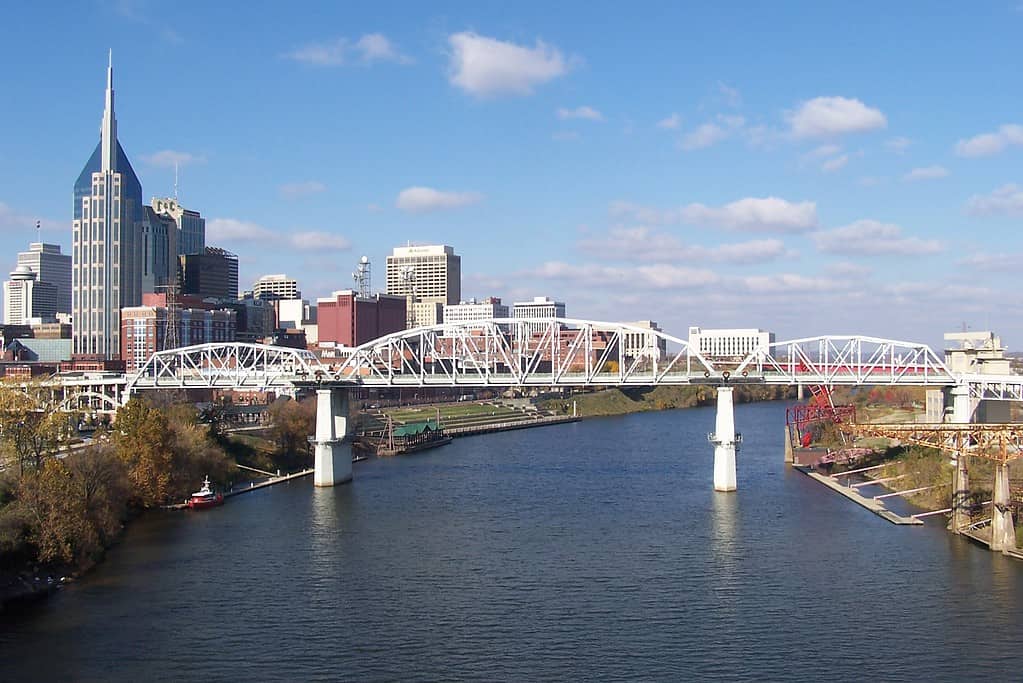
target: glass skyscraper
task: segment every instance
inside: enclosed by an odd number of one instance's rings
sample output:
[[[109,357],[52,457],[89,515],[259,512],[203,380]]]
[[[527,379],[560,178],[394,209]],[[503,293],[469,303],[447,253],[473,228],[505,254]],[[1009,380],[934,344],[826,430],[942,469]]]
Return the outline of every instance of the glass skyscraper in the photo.
[[[74,185],[72,264],[73,351],[77,354],[99,355],[108,360],[120,356],[120,308],[141,305],[143,265],[142,219],[143,209],[141,185],[117,137],[114,105],[112,59],[108,66],[105,105],[99,142]]]

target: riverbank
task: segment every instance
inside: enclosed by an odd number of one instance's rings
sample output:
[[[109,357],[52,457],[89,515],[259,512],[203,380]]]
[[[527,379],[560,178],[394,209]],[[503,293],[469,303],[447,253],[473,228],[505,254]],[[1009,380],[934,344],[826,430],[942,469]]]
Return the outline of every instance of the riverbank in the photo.
[[[553,398],[540,401],[537,407],[555,414],[573,414],[579,417],[611,416],[642,412],[716,405],[716,391],[714,387],[702,385],[683,386],[631,387],[609,389],[575,394],[564,398]],[[796,399],[796,388],[787,386],[736,384],[733,396],[735,403]]]

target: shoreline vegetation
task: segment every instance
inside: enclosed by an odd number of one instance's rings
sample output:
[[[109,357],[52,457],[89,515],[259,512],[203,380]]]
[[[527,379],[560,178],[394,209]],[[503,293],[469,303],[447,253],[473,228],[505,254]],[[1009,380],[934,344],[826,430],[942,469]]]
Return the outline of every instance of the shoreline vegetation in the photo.
[[[223,406],[215,406],[202,413],[177,394],[133,399],[118,410],[113,428],[100,427],[89,440],[77,436],[78,415],[40,410],[43,401],[18,389],[0,386],[0,603],[0,614],[45,596],[100,563],[107,549],[119,540],[126,524],[133,518],[167,504],[183,502],[207,475],[219,489],[252,478],[235,464],[266,470],[306,469],[312,463],[312,452],[306,436],[313,431],[315,401],[279,401],[269,407],[274,426],[267,429],[265,439],[237,438],[226,433]]]

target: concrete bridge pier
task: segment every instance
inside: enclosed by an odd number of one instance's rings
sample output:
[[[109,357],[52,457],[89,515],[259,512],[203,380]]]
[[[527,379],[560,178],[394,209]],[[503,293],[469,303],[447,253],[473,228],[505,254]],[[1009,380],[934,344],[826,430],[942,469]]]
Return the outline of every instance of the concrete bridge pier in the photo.
[[[715,445],[714,462],[714,490],[725,492],[735,491],[737,487],[736,468],[736,452],[741,441],[741,435],[735,432],[732,387],[718,387],[717,392],[717,398],[716,431],[708,436],[708,440]]]
[[[994,485],[992,495],[992,532],[990,546],[991,551],[1003,551],[1016,549],[1015,530],[1010,502],[1009,472],[1007,463],[997,463],[995,467]]]
[[[969,510],[969,499],[970,495],[969,480],[968,456],[961,454],[954,455],[952,486],[952,512],[948,528],[955,533],[959,533],[970,521]]]
[[[352,458],[351,443],[348,439],[348,415],[349,411],[348,388],[320,388],[316,390],[317,398],[316,431],[311,440],[314,445],[314,485],[325,487],[352,481]]]

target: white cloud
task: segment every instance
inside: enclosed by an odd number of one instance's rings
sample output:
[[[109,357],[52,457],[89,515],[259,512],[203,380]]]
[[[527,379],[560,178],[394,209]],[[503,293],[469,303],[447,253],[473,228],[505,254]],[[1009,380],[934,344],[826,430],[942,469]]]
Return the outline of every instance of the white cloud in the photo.
[[[657,122],[657,127],[662,129],[673,130],[677,129],[680,127],[682,120],[681,116],[677,113],[673,112],[671,115]]]
[[[722,82],[718,82],[718,89],[719,93],[726,104],[731,107],[737,107],[741,106],[742,102],[741,94],[738,89],[729,86]]]
[[[27,241],[35,241],[36,237],[35,228],[37,220],[42,230],[48,232],[54,230],[67,231],[67,223],[54,221],[48,219],[35,217],[19,212],[4,202],[0,202],[0,232],[23,232]],[[27,238],[31,233],[31,240]]]
[[[612,217],[616,219],[633,221],[648,224],[654,224],[661,225],[681,222],[681,210],[674,210],[670,209],[664,210],[644,206],[622,200],[614,200],[609,206],[609,211]]]
[[[392,62],[402,64],[409,64],[413,62],[411,58],[400,53],[391,41],[380,33],[364,34],[354,45],[354,50],[360,54],[361,61],[368,63],[379,61]]]
[[[949,171],[945,168],[939,165],[933,165],[931,166],[914,168],[911,171],[904,175],[902,179],[907,182],[923,180],[938,179],[949,176]]]
[[[349,240],[343,236],[317,231],[308,231],[295,233],[288,236],[288,241],[293,248],[304,251],[347,250],[351,248],[351,244]]]
[[[352,56],[357,63],[367,64],[384,61],[405,64],[412,63],[412,59],[400,53],[391,41],[381,34],[373,33],[364,35],[353,43],[347,38],[343,37],[330,41],[310,44],[297,48],[284,56],[288,59],[313,66],[341,66],[352,62]]]
[[[150,166],[172,168],[176,165],[182,167],[192,164],[199,163],[205,163],[206,159],[201,155],[197,155],[187,152],[167,149],[147,155],[142,155],[142,160]]]
[[[711,146],[728,137],[727,131],[723,128],[713,123],[705,123],[689,133],[684,137],[681,143],[681,147],[686,150],[692,150],[704,148]]]
[[[588,106],[581,106],[574,109],[559,108],[556,113],[558,118],[562,120],[575,119],[582,119],[596,121],[603,121],[605,117],[597,110]]]
[[[324,183],[317,181],[304,181],[300,182],[286,183],[279,186],[278,190],[280,195],[286,199],[296,199],[324,192],[327,188]]]
[[[749,276],[740,279],[741,284],[753,293],[770,294],[812,291],[816,292],[834,290],[844,287],[846,284],[830,278],[813,278],[797,274],[783,273],[776,274]]]
[[[523,274],[530,277],[573,282],[584,286],[614,288],[624,286],[647,289],[683,289],[700,288],[719,282],[719,277],[714,271],[706,269],[695,269],[665,264],[659,264],[625,268],[621,267],[592,264],[570,264],[558,261],[549,261],[534,269]]]
[[[351,245],[349,240],[342,236],[320,231],[301,231],[292,233],[271,229],[253,222],[230,218],[215,218],[207,221],[207,242],[217,244],[240,243],[264,243],[270,245],[280,245],[287,248],[303,251],[332,251],[349,249]]]
[[[1017,272],[1019,269],[1019,265],[1023,260],[1023,254],[1019,253],[1005,252],[995,254],[979,252],[973,254],[958,261],[958,265],[963,265],[975,268],[979,271],[983,272],[994,271]]]
[[[612,228],[607,235],[583,238],[577,243],[581,251],[606,259],[618,259],[636,262],[662,262],[685,261],[733,263],[760,263],[779,258],[787,252],[781,240],[773,239],[756,240],[708,247],[697,245],[684,245],[675,235],[653,232],[649,227],[627,227]]]
[[[817,147],[804,155],[803,158],[807,160],[813,160],[828,157],[833,157],[842,151],[842,147],[836,144],[825,144]]]
[[[1023,146],[1023,125],[1013,124],[1001,125],[995,132],[981,134],[968,139],[960,140],[957,144],[955,150],[958,155],[965,157],[977,157],[994,155],[1001,152],[1009,146]]]
[[[576,131],[555,131],[552,135],[552,140],[559,141],[574,141],[580,139],[580,134]]]
[[[681,210],[681,218],[689,223],[713,225],[727,229],[761,232],[773,231],[780,232],[800,232],[810,230],[816,227],[818,222],[815,202],[808,201],[793,203],[777,197],[751,198],[738,200],[720,207],[711,207],[698,203],[690,204]]]
[[[481,202],[484,196],[476,192],[458,192],[440,191],[432,188],[416,186],[404,189],[399,194],[396,201],[397,208],[410,213],[423,213],[437,210],[458,208]]]
[[[849,160],[849,155],[842,155],[837,157],[827,160],[821,165],[821,170],[828,173],[834,172],[839,170],[846,166]]]
[[[870,255],[894,254],[912,256],[941,252],[943,247],[938,240],[924,240],[914,237],[904,237],[900,226],[867,219],[863,219],[845,226],[819,231],[811,236],[818,249],[823,252]]]
[[[886,116],[879,110],[869,107],[859,100],[842,97],[818,97],[801,103],[795,111],[786,114],[791,127],[791,133],[798,138],[826,137],[885,128],[887,124]]]
[[[271,241],[277,238],[278,234],[258,224],[231,218],[214,218],[207,221],[206,228],[207,242],[214,243],[239,242],[252,242]]]
[[[1023,216],[1023,188],[1011,183],[998,188],[987,195],[974,195],[968,200],[966,208],[969,214],[978,216],[989,215]]]
[[[897,154],[904,154],[907,149],[911,146],[912,142],[909,138],[899,136],[890,139],[885,142],[886,147]]]
[[[570,65],[558,49],[538,40],[533,48],[526,47],[484,36],[469,31],[450,35],[449,42],[451,49],[448,75],[450,83],[477,97],[489,97],[509,94],[516,95],[527,95],[532,93],[534,88],[569,72]]]

